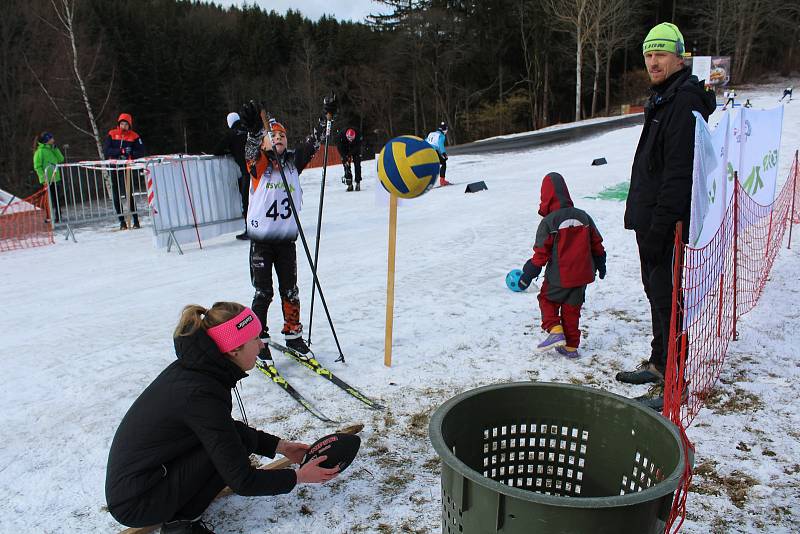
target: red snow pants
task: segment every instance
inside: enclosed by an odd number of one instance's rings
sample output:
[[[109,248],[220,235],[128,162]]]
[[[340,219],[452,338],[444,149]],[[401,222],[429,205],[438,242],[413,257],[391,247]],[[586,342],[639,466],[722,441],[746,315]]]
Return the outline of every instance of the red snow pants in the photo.
[[[539,293],[538,298],[542,319],[542,329],[548,331],[555,326],[561,325],[564,331],[567,346],[575,348],[579,347],[581,333],[579,327],[581,304],[570,304],[551,301],[544,296],[544,291]]]

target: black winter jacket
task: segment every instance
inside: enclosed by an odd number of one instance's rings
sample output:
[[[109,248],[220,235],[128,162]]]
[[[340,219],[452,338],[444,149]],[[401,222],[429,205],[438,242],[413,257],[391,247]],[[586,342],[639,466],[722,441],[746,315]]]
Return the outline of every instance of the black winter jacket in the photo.
[[[630,186],[624,219],[625,228],[668,238],[677,221],[684,221],[684,241],[688,240],[689,221],[693,168],[695,118],[692,112],[697,111],[706,119],[714,111],[716,104],[714,93],[703,89],[703,85],[691,72],[689,68],[684,68],[669,77],[664,83],[653,87],[653,92],[645,107],[645,122],[633,161]]]
[[[192,335],[175,338],[175,348],[178,359],[167,367],[139,396],[125,415],[113,439],[108,461],[105,489],[109,508],[145,494],[159,482],[170,469],[170,463],[199,447],[204,448],[222,478],[237,494],[251,496],[289,493],[297,483],[294,469],[259,470],[250,465],[248,449],[262,456],[274,457],[279,438],[249,427],[231,417],[232,404],[231,390],[241,378],[248,376],[237,366],[223,356],[206,332],[201,330]],[[237,425],[249,441],[246,448],[237,429]]]
[[[242,125],[240,120],[236,120],[228,130],[223,138],[218,142],[213,151],[213,155],[218,155],[231,154],[241,171],[243,176],[247,176],[247,168],[245,158],[245,145],[247,141],[247,131]]]
[[[337,136],[337,148],[343,160],[351,156],[355,159],[361,159],[361,152],[363,137],[361,133],[356,130],[356,136],[352,142],[349,141],[346,136],[346,129],[342,129]]]

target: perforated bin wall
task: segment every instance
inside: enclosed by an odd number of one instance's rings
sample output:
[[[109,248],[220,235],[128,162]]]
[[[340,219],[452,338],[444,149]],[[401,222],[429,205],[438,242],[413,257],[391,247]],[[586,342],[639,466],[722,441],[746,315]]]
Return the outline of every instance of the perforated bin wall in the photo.
[[[559,533],[663,533],[673,494],[683,469],[683,450],[676,428],[660,415],[632,401],[606,392],[573,385],[526,382],[485,387],[464,393],[450,400],[437,410],[430,423],[430,438],[442,461],[442,520],[444,533]]]

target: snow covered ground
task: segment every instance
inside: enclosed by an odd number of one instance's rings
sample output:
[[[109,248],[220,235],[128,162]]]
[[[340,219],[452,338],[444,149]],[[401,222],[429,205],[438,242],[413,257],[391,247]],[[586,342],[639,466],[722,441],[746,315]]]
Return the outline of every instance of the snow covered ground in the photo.
[[[218,533],[293,532],[440,532],[439,466],[427,436],[428,415],[445,400],[462,391],[490,383],[535,380],[582,383],[630,396],[642,394],[645,386],[626,386],[613,381],[616,371],[633,366],[649,353],[649,322],[632,233],[622,229],[623,202],[585,198],[628,179],[631,160],[641,127],[629,127],[574,143],[500,155],[451,157],[447,177],[459,185],[435,190],[399,209],[393,367],[383,367],[387,211],[374,202],[375,169],[365,165],[365,193],[345,193],[337,166],[330,169],[320,257],[320,277],[348,363],[335,364],[336,349],[318,300],[313,330],[314,347],[324,365],[389,406],[385,412],[374,412],[280,355],[275,357],[281,372],[327,414],[346,422],[365,422],[361,455],[342,477],[324,486],[305,486],[287,495],[271,498],[227,497],[213,504],[205,517]],[[115,532],[122,530],[105,510],[103,487],[108,450],[117,425],[136,396],[174,358],[171,334],[183,304],[232,300],[249,304],[252,297],[247,264],[248,245],[227,235],[205,243],[203,250],[187,245],[183,256],[153,249],[149,231],[114,232],[108,229],[79,231],[77,244],[59,239],[54,246],[0,254],[4,311],[0,320],[0,360],[2,367],[0,465],[0,533]],[[684,532],[800,532],[800,409],[796,352],[800,311],[800,227],[795,227],[793,249],[781,251],[758,307],[740,320],[740,341],[733,343],[716,394],[695,421],[688,434],[697,445],[697,467]],[[527,259],[540,217],[536,214],[541,176],[552,170],[564,174],[577,205],[591,213],[604,237],[609,256],[607,278],[590,286],[582,320],[584,358],[574,361],[532,351],[539,338],[539,314],[534,293],[512,293],[505,288],[504,275]],[[239,385],[251,424],[285,437],[310,442],[330,431],[259,374],[253,373]],[[800,100],[786,106],[779,177],[787,176],[792,152],[800,146]],[[306,198],[302,216],[309,236],[314,236],[320,169],[303,173]],[[787,80],[779,84],[739,90],[758,107],[773,107]],[[298,244],[304,322],[307,326],[311,276]],[[464,184],[485,179],[489,190],[465,196]],[[280,328],[280,307],[270,309],[270,325]],[[607,157],[608,166],[590,167],[595,157]]]

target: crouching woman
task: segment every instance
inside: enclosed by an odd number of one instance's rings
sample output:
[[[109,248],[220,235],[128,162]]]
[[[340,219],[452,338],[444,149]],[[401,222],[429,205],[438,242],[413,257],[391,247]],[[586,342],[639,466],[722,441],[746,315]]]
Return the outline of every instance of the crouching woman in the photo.
[[[109,455],[105,487],[108,508],[113,517],[123,525],[136,528],[163,523],[161,533],[212,532],[199,521],[201,515],[220,491],[227,485],[237,494],[248,496],[287,494],[299,483],[321,483],[336,476],[338,468],[326,469],[319,467],[321,457],[297,469],[259,470],[252,466],[249,457],[251,453],[271,457],[279,453],[298,465],[308,448],[306,444],[284,440],[233,419],[231,391],[254,365],[263,344],[259,338],[262,326],[253,311],[239,303],[217,302],[209,309],[196,305],[185,306],[173,335],[177,359],[164,369],[133,403],[116,431]]]

